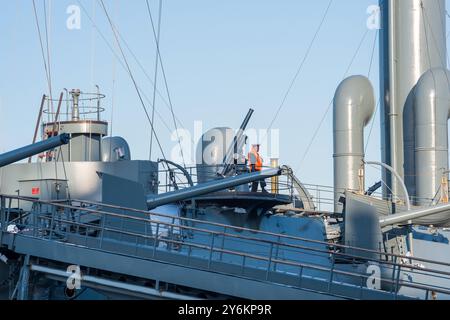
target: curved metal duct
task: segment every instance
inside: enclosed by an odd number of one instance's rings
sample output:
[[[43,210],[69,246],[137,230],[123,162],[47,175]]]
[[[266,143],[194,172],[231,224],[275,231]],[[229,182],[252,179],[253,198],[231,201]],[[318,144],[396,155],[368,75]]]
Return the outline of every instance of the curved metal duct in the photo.
[[[415,125],[415,163],[416,169],[415,174],[417,205],[431,205],[436,197],[439,201],[439,192],[442,178],[449,167],[448,154],[448,121],[450,114],[450,72],[442,68],[433,68],[424,74],[420,79],[416,87],[414,103]]]
[[[131,154],[129,146],[127,142],[124,138],[120,137],[104,137],[101,142],[101,161],[104,162],[131,161]]]
[[[413,89],[420,77],[431,68],[447,66],[446,59],[447,55],[446,44],[446,0],[379,0],[381,9],[382,25],[380,32],[380,57],[381,123],[381,134],[382,162],[392,166],[395,170],[405,181],[411,194],[414,194],[414,143],[412,114],[413,104]],[[389,172],[383,171],[383,179],[389,188],[383,188],[386,196],[391,194],[390,190],[395,194],[400,194],[402,187]]]
[[[369,79],[363,76],[351,76],[343,81],[339,86],[334,97],[334,113],[333,117],[334,135],[334,194],[335,212],[342,212],[342,206],[338,204],[341,194],[347,190],[359,190],[359,178],[358,174],[364,157],[364,128],[370,121],[374,113],[375,105],[374,91]]]

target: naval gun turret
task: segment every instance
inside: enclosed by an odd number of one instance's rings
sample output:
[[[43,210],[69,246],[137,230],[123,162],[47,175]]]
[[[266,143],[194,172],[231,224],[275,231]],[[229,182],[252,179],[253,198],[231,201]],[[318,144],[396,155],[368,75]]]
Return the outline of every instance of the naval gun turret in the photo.
[[[68,134],[64,134],[36,143],[14,150],[0,155],[0,168],[8,165],[25,159],[43,152],[54,149],[63,145],[68,144],[71,138]]]

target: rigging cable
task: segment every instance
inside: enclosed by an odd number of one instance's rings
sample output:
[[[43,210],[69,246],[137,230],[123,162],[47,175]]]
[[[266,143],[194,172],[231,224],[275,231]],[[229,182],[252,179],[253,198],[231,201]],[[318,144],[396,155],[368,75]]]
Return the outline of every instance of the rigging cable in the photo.
[[[429,46],[427,31],[425,23],[426,21],[428,25],[436,48],[437,49],[438,48],[438,44],[431,24],[426,13],[426,9],[424,7],[422,2],[422,8],[421,6],[423,17],[424,30],[425,36],[427,49],[427,53],[430,67],[432,66],[431,61],[430,47]],[[442,63],[443,63],[447,64],[449,60],[448,52],[447,51],[446,57],[442,57],[440,50],[436,50]],[[447,73],[445,73],[448,85],[450,86],[450,80]],[[444,21],[443,24],[445,25]]]
[[[45,54],[45,51],[42,36],[41,30],[39,22],[35,0],[32,1],[37,30],[38,33],[42,57],[45,71],[49,93],[51,94],[52,89],[51,88],[51,81],[49,77],[49,73],[47,61]]]
[[[307,60],[314,44],[323,25],[327,17],[330,8],[334,0],[330,0],[327,6],[320,23],[307,49],[306,53],[301,62],[283,98],[281,103],[278,108],[276,113],[269,126],[267,132],[271,129],[277,119],[285,104],[289,95],[291,92]]]
[[[154,129],[154,126],[152,122],[146,106],[143,100],[142,96],[127,60],[121,45],[120,44],[119,39],[117,35],[115,27],[112,22],[110,18],[109,14],[103,0],[99,0],[102,6],[109,23],[112,30],[118,46],[128,70],[128,73],[133,83],[141,104],[143,109],[150,124],[151,129],[154,133],[156,141],[158,145],[162,156],[165,161],[166,159],[165,154],[159,139]]]
[[[115,101],[116,103],[115,97],[116,77],[116,58],[115,60],[113,56],[112,61],[112,83],[111,104],[111,108],[110,129],[110,137],[113,137],[113,123],[114,119]],[[114,10],[113,15],[114,13],[117,17],[117,2],[114,2]],[[112,154],[112,145],[110,142],[109,147],[110,145],[109,156],[111,160]],[[92,20],[93,27],[95,28],[95,24]]]
[[[163,61],[161,55],[159,43],[159,35],[156,34],[155,27],[152,16],[151,11],[148,0],[146,0],[147,8],[150,20],[152,27],[153,34],[157,45],[157,59],[159,59],[162,73],[165,86],[172,118],[176,133],[182,159],[184,167],[186,169],[186,164],[185,159],[178,128],[177,123],[177,119],[174,110],[170,92],[169,88],[166,74]],[[194,141],[191,142],[195,145]],[[183,126],[181,122],[179,123]],[[160,16],[161,18],[161,11]],[[162,2],[161,5],[162,7]],[[159,26],[158,29],[159,31]]]
[[[395,197],[397,201],[402,201],[402,199],[392,191],[392,190],[384,180],[381,180],[381,182],[385,187],[388,191],[390,195],[392,195],[393,198],[391,199],[393,202]],[[382,175],[383,169],[377,166],[372,165],[368,165],[371,166],[373,168],[374,168],[381,172]],[[389,200],[389,199],[388,198],[384,200]]]
[[[373,130],[376,119],[377,116],[381,105],[381,101],[379,97],[377,104],[375,112],[372,121],[367,140],[364,152],[366,155],[369,144]],[[371,72],[373,63],[375,50],[377,41],[379,35],[379,31],[378,29],[375,35],[374,44],[373,43],[372,53],[369,66],[368,77],[370,79]]]
[[[158,77],[159,63],[159,58],[158,56],[160,41],[161,22],[162,16],[162,0],[159,0],[159,9],[158,24],[158,28],[157,35],[155,40],[156,44],[155,65],[154,79],[153,88],[152,113],[152,122],[154,123],[156,103],[156,94]],[[153,159],[152,158],[153,140],[153,131],[151,132],[150,143],[149,160]],[[147,4],[148,10],[150,10],[148,0],[147,0]],[[152,27],[153,25],[153,20],[151,17],[152,21]]]
[[[310,142],[307,147],[305,152],[300,162],[301,167],[308,154],[325,120],[333,104],[334,98],[332,98],[319,124],[313,135],[313,136]],[[366,38],[369,31],[369,29],[367,29],[363,35],[361,41],[360,41],[356,51],[351,60],[345,72],[342,80],[344,80],[347,75],[357,56]]]
[[[46,43],[47,58],[48,68],[49,78],[48,76],[49,86],[49,90],[50,90],[49,94],[50,98],[49,103],[51,108],[52,120],[53,121],[55,120],[54,117],[55,116],[54,112],[55,112],[53,103],[52,84],[51,62],[50,49],[49,38],[50,40],[49,32],[50,18],[51,14],[47,14],[46,0],[43,1],[45,19],[44,20]],[[51,11],[51,0],[49,0],[49,11]]]
[[[78,3],[88,19],[89,19],[100,36],[116,59],[119,63],[122,68],[128,73],[127,67],[109,42],[90,16],[88,12],[79,0]],[[153,84],[153,83],[148,74],[143,67],[133,52],[132,52],[124,38],[121,35],[117,27],[116,26],[116,31],[122,41],[130,52],[133,57],[144,73],[149,82]],[[156,109],[156,114],[169,132],[171,132],[171,130],[160,113]],[[151,102],[147,95],[138,87],[142,95],[148,103],[152,103]],[[167,106],[168,106],[167,102],[166,102],[161,93],[157,91],[159,96],[160,96]],[[177,119],[180,124],[181,124],[181,120]]]
[[[91,29],[91,64],[90,69],[91,75],[90,73],[91,81],[91,88],[94,88],[95,68],[94,68],[96,57],[95,35],[95,34],[93,26]],[[92,1],[92,15],[94,18],[95,20],[96,14],[96,8],[95,3],[96,2]]]
[[[446,19],[445,15],[443,18],[441,15],[440,19],[442,24],[442,29],[444,33],[444,36],[446,36],[446,41],[448,38],[448,36],[446,34],[447,30],[446,29]],[[446,16],[447,15],[448,15],[447,11],[441,7],[440,1],[439,3],[438,1],[439,12],[444,12]],[[449,60],[448,51],[447,53],[446,62],[448,67]],[[430,23],[429,23],[432,34],[433,34],[433,39],[434,37],[433,31],[431,25]]]

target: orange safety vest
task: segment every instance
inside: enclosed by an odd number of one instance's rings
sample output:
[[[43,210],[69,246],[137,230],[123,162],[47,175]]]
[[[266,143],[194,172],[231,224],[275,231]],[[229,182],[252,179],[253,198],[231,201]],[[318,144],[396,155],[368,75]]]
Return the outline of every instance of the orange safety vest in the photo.
[[[256,165],[255,166],[256,171],[262,171],[263,165],[263,160],[260,156],[258,152],[255,150],[251,150],[248,155],[248,161],[250,170],[252,169],[252,165]],[[253,154],[256,159],[256,163],[252,163],[251,159]]]

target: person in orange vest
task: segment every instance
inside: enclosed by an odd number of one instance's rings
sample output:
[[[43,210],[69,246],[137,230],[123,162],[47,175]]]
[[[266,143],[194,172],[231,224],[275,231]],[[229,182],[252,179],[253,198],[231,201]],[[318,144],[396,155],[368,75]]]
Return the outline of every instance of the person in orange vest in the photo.
[[[260,147],[259,143],[255,145],[252,145],[252,147],[248,155],[248,161],[250,172],[261,172],[263,168],[263,160],[259,153]],[[267,193],[268,192],[264,189],[267,185],[263,178],[263,180],[257,181],[252,183],[251,193],[252,192],[257,192],[258,190],[258,184],[260,184],[263,193]]]

